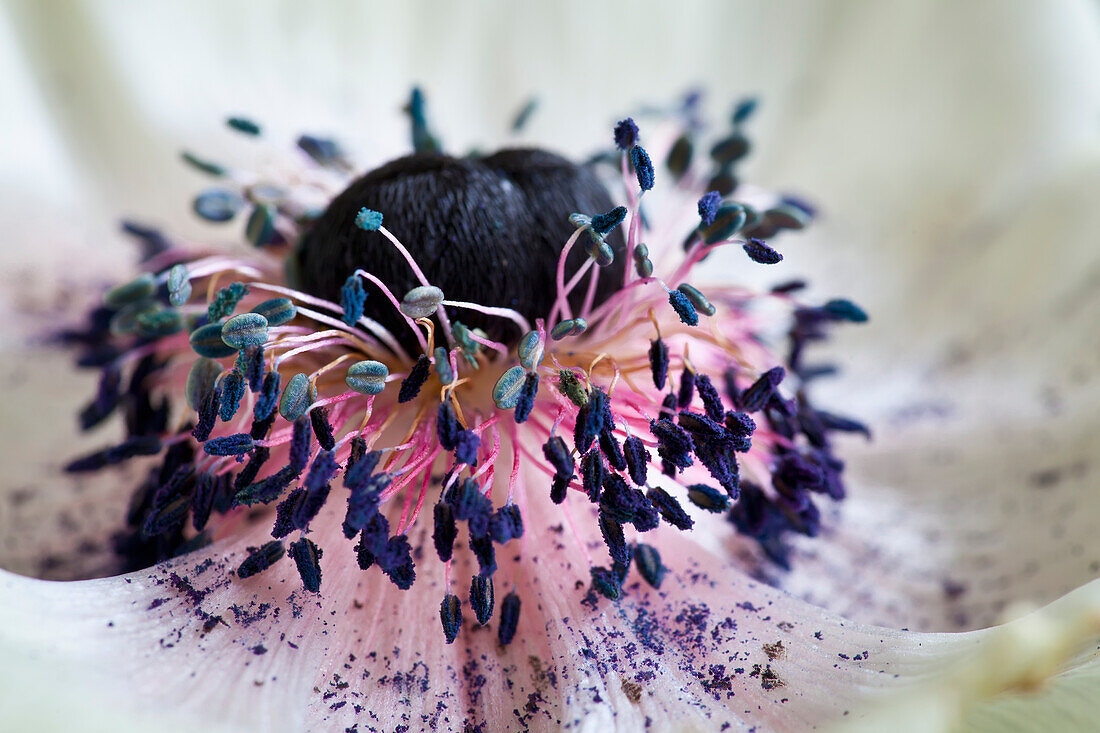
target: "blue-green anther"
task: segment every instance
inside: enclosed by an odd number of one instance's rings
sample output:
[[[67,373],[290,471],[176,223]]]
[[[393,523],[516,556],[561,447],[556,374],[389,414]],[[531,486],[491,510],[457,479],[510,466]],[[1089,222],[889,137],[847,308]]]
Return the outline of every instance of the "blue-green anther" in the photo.
[[[372,360],[363,360],[355,363],[348,368],[345,380],[348,387],[356,392],[367,395],[378,395],[385,387],[385,381],[389,374],[387,366],[380,362]]]
[[[460,322],[456,321],[452,325],[452,331],[455,341],[464,352],[472,355],[478,353],[481,344],[472,339],[470,335],[470,329]]]
[[[529,371],[535,370],[542,361],[544,354],[544,345],[542,339],[537,331],[531,331],[523,336],[518,346],[518,354],[520,362],[525,369]]]
[[[213,391],[217,379],[223,369],[221,363],[209,358],[201,357],[193,363],[188,375],[185,386],[185,398],[191,409],[198,410],[209,394]]]
[[[434,286],[427,285],[414,288],[406,293],[400,306],[401,311],[410,318],[415,319],[430,317],[435,312],[444,299],[444,295],[441,289]]]
[[[587,249],[588,254],[594,259],[599,267],[606,267],[610,265],[614,262],[614,252],[610,245],[602,240],[589,242]]]
[[[275,220],[277,211],[274,205],[263,203],[255,206],[248,219],[245,229],[246,237],[251,244],[258,247],[270,244],[276,239]]]
[[[234,191],[221,188],[214,188],[202,192],[194,199],[192,207],[195,213],[205,220],[215,223],[223,223],[232,220],[244,205],[244,199]]]
[[[266,318],[269,326],[277,326],[282,325],[292,320],[296,317],[296,307],[293,302],[286,298],[274,298],[265,301],[254,307],[251,312],[261,315]]]
[[[172,335],[182,330],[184,323],[182,315],[176,309],[152,307],[141,312],[136,317],[137,332],[141,336],[147,338],[157,338]]]
[[[632,254],[634,259],[636,272],[640,278],[647,278],[651,276],[653,272],[653,265],[648,256],[649,253],[647,245],[643,243],[638,243],[635,247]]]
[[[560,369],[559,374],[558,389],[572,402],[578,407],[584,407],[588,402],[588,392],[577,376],[572,370],[566,369]]]
[[[492,392],[492,397],[497,407],[501,409],[511,409],[515,407],[519,399],[520,394],[526,375],[526,370],[520,366],[513,366],[504,372],[498,380]]]
[[[192,287],[186,265],[180,263],[172,267],[168,272],[167,285],[169,293],[169,302],[172,306],[179,307],[187,303],[191,296],[192,292]]]
[[[262,346],[267,340],[268,321],[263,315],[250,312],[235,316],[229,319],[222,325],[221,336],[226,345],[238,350],[250,347]]]
[[[715,315],[716,309],[702,293],[690,284],[684,283],[676,288],[686,296],[695,308],[697,312],[707,316]]]
[[[581,317],[568,320],[562,321],[555,325],[551,331],[551,338],[554,340],[560,340],[570,336],[582,334],[587,328],[587,321]]]
[[[222,339],[222,323],[216,322],[206,324],[193,331],[189,339],[192,349],[201,356],[214,359],[235,355],[237,349],[226,344]]]
[[[203,159],[188,151],[181,152],[181,158],[189,165],[202,172],[215,177],[223,177],[227,172],[226,167],[208,160]]]
[[[304,414],[312,402],[310,398],[310,386],[308,377],[302,373],[298,373],[291,378],[284,390],[279,402],[278,410],[281,415],[290,422],[294,422]]]
[[[746,224],[748,216],[743,206],[736,204],[726,204],[719,207],[713,223],[702,231],[706,244],[714,244],[729,239]]]
[[[434,349],[434,368],[442,385],[448,385],[453,381],[454,375],[450,364],[448,350],[441,346]]]
[[[107,307],[118,309],[124,306],[140,302],[153,296],[156,291],[156,278],[150,273],[144,273],[131,281],[115,287],[107,291],[104,296],[103,301]]]
[[[112,316],[109,326],[110,331],[114,336],[130,335],[136,333],[139,329],[137,318],[144,313],[158,308],[158,304],[151,300],[145,300],[127,305],[122,308]]]
[[[167,281],[167,287],[170,292],[174,292],[179,291],[188,280],[188,270],[185,264],[180,263],[171,267],[168,272]]]
[[[189,280],[185,280],[179,290],[169,292],[168,300],[170,304],[175,307],[180,307],[184,305],[190,300],[192,293],[192,286]]]

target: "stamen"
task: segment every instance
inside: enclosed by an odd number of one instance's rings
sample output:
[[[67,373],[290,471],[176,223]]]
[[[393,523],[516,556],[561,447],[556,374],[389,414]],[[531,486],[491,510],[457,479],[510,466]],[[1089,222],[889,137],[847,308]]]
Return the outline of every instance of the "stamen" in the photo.
[[[418,395],[423,385],[427,380],[431,372],[431,361],[429,357],[421,354],[406,378],[402,382],[399,392],[398,403],[402,404],[410,401]]]
[[[429,285],[425,285],[411,289],[404,297],[400,306],[401,311],[407,316],[415,320],[429,317],[436,312],[444,300],[444,294],[440,288]]]
[[[635,548],[634,560],[639,572],[650,586],[658,590],[668,569],[661,562],[660,555],[656,548],[639,542]]]
[[[666,159],[666,166],[678,182],[685,176],[691,165],[694,149],[691,139],[686,133],[676,139],[672,146]]]
[[[434,521],[433,542],[438,555],[442,562],[448,562],[452,559],[454,542],[457,536],[457,529],[453,512],[451,505],[444,501],[439,501],[434,508]]]
[[[222,395],[219,416],[223,422],[229,422],[237,412],[245,391],[245,384],[243,376],[239,370],[235,368],[225,377],[222,383]]]
[[[284,390],[278,406],[280,415],[290,422],[295,422],[303,415],[313,401],[311,393],[312,389],[307,376],[302,373],[297,373],[291,379]]]
[[[349,367],[345,379],[347,386],[356,392],[366,395],[377,395],[384,390],[386,379],[389,375],[388,369],[385,364],[371,359],[357,362]]]
[[[353,326],[363,317],[365,302],[367,296],[360,278],[356,273],[347,278],[341,290],[341,305],[343,309],[342,321],[349,326]]]
[[[461,626],[462,617],[461,614],[461,603],[457,596],[453,594],[447,594],[441,604],[440,611],[440,615],[445,638],[447,644],[453,643],[456,639]]]
[[[619,149],[625,152],[631,149],[637,143],[639,132],[639,128],[632,118],[628,117],[618,122],[614,130],[614,142]]]
[[[517,425],[525,422],[530,413],[533,408],[539,384],[539,376],[536,372],[532,371],[527,373],[522,384],[515,407],[514,418]]]
[[[522,366],[513,366],[504,372],[495,384],[492,393],[492,399],[498,408],[504,410],[512,409],[518,404],[525,380],[526,372]]]
[[[750,413],[760,411],[774,395],[778,386],[785,377],[785,370],[778,366],[769,370],[762,375],[746,390],[740,395],[740,406],[744,412]]]
[[[695,308],[685,294],[678,289],[669,291],[669,302],[683,323],[690,326],[694,326],[698,325],[698,316]]]
[[[360,229],[364,231],[376,231],[383,225],[383,217],[382,213],[364,207],[360,209],[355,218],[355,225]]]
[[[511,591],[504,598],[501,603],[500,614],[500,620],[498,628],[498,641],[503,646],[507,646],[513,639],[517,629],[521,606],[521,600],[515,592]]]
[[[647,497],[657,509],[664,520],[681,530],[689,530],[694,526],[694,521],[683,509],[678,501],[662,488],[658,487],[650,487],[647,492]]]
[[[471,580],[470,595],[470,603],[480,624],[485,625],[491,619],[495,602],[493,578],[480,575],[474,575]]]
[[[616,601],[620,598],[621,592],[621,584],[616,574],[603,567],[592,567],[590,573],[594,588],[602,595],[612,601]]]
[[[677,290],[685,295],[691,303],[695,310],[707,316],[712,316],[716,313],[716,309],[702,293],[688,283],[682,283],[678,286]]]
[[[319,562],[323,554],[321,548],[307,538],[303,537],[289,545],[289,554],[294,560],[303,583],[306,590],[315,593],[319,592],[321,580],[321,571]]]
[[[185,399],[190,408],[197,411],[214,389],[216,382],[222,371],[222,365],[210,358],[198,358],[192,365],[188,374],[185,389]]]
[[[716,218],[722,198],[718,191],[710,191],[702,196],[699,200],[697,204],[698,213],[703,227],[708,227],[713,224]]]
[[[220,437],[211,439],[204,443],[204,450],[208,455],[217,456],[238,456],[247,453],[253,449],[255,443],[248,433],[239,433],[233,435]]]
[[[250,548],[250,554],[237,569],[237,576],[243,580],[267,569],[284,556],[285,550],[282,542],[276,540],[267,543],[258,548]]]
[[[334,449],[335,443],[332,427],[328,419],[328,409],[325,407],[316,407],[309,411],[310,420],[314,434],[317,438],[320,445],[326,451],[330,451]]]
[[[714,513],[720,513],[726,511],[730,505],[730,499],[726,494],[705,484],[698,483],[688,486],[688,496],[692,503],[701,508]]]
[[[744,252],[756,263],[769,265],[776,264],[782,260],[784,256],[759,239],[751,238],[743,245]]]
[[[292,301],[286,298],[274,298],[262,302],[253,308],[251,312],[259,314],[265,317],[270,326],[279,326],[287,323],[294,319],[297,315],[297,310]]]
[[[249,288],[241,282],[235,282],[218,291],[208,307],[208,318],[211,324],[230,315],[243,297],[249,293]]]
[[[713,245],[728,240],[739,230],[744,226],[748,219],[745,207],[739,204],[724,204],[718,208],[713,222],[701,231],[706,245]]]
[[[190,346],[200,356],[212,359],[224,358],[235,354],[237,349],[227,344],[222,338],[222,323],[216,322],[203,325],[193,331],[189,337]]]
[[[846,299],[835,299],[827,302],[822,308],[834,318],[838,320],[860,323],[867,322],[869,319],[865,311],[852,302]]]
[[[654,169],[650,158],[645,149],[638,145],[634,145],[630,150],[630,161],[635,170],[636,175],[639,186],[642,192],[644,192],[652,189],[654,184]]]

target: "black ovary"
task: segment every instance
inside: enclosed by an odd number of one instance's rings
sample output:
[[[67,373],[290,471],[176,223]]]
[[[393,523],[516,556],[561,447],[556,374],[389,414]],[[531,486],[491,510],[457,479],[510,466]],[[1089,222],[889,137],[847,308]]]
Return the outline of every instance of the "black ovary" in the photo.
[[[595,216],[614,207],[609,195],[591,169],[538,149],[503,150],[485,158],[459,158],[423,152],[397,159],[361,177],[338,196],[304,236],[296,253],[299,289],[338,303],[345,279],[359,267],[377,276],[399,298],[420,284],[407,262],[380,233],[360,230],[353,221],[362,207],[382,212],[385,226],[407,247],[431,283],[441,288],[447,299],[512,308],[531,321],[548,315],[556,293],[555,279],[558,256],[574,228],[567,218],[574,212]],[[386,298],[370,281],[363,281],[368,295],[364,314],[384,325],[412,353],[419,347],[409,327]],[[447,317],[484,330],[491,339],[514,345],[522,334],[514,322],[468,310],[447,307]],[[605,301],[622,283],[625,247],[618,229],[606,238],[616,252],[616,262],[601,271],[595,304]],[[566,281],[586,261],[587,236],[577,242],[566,262]],[[576,314],[587,290],[587,278],[572,293],[569,301]]]

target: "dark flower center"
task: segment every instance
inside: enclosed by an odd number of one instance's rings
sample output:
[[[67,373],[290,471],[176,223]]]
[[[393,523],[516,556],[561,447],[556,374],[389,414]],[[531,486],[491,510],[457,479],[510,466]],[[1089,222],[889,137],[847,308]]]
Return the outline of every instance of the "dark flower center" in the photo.
[[[385,225],[410,251],[429,280],[444,291],[447,299],[515,309],[531,321],[549,314],[555,294],[555,274],[560,252],[574,229],[568,218],[574,211],[591,216],[608,211],[614,204],[591,168],[571,162],[555,154],[535,149],[510,149],[485,157],[455,158],[441,154],[419,153],[397,159],[359,178],[336,198],[303,238],[296,254],[299,289],[338,303],[344,280],[358,268],[374,273],[400,299],[409,289],[420,285],[408,263],[378,231],[364,231],[354,225],[356,214],[364,207],[383,213]],[[415,337],[390,302],[368,281],[365,314],[383,325],[409,350],[416,350]],[[513,322],[465,310],[448,309],[449,318],[483,329],[493,339],[514,345],[522,334]],[[625,260],[623,238],[617,229],[606,238],[616,253],[615,263],[600,269],[595,304],[603,302],[622,282]],[[566,279],[586,260],[587,237],[572,250],[566,264]],[[587,288],[577,287],[569,300],[579,310]]]

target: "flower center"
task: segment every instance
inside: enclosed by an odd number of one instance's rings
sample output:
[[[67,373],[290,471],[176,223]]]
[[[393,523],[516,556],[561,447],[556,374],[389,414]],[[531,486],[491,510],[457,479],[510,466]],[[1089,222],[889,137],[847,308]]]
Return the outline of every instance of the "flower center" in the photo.
[[[427,277],[451,299],[513,309],[532,321],[547,314],[553,303],[555,269],[563,246],[573,231],[569,214],[603,212],[614,207],[610,196],[591,169],[538,149],[509,149],[484,157],[455,158],[437,153],[418,153],[397,159],[357,179],[333,201],[303,239],[295,256],[300,290],[337,302],[346,278],[358,268],[370,271],[399,295],[421,284],[408,263],[378,231],[366,231],[354,225],[356,215],[363,208],[384,212],[386,228],[407,245]],[[416,350],[416,340],[394,308],[372,284],[366,283],[365,314],[385,326],[410,350]],[[448,310],[448,316],[485,331],[489,338],[513,346],[523,334],[512,321],[482,314]],[[594,304],[602,304],[621,281],[626,260],[622,237],[617,228],[605,238],[617,255],[597,287]],[[567,277],[580,268],[588,257],[583,247],[576,247],[566,261]],[[586,292],[580,287],[571,294],[571,304],[578,310]]]

